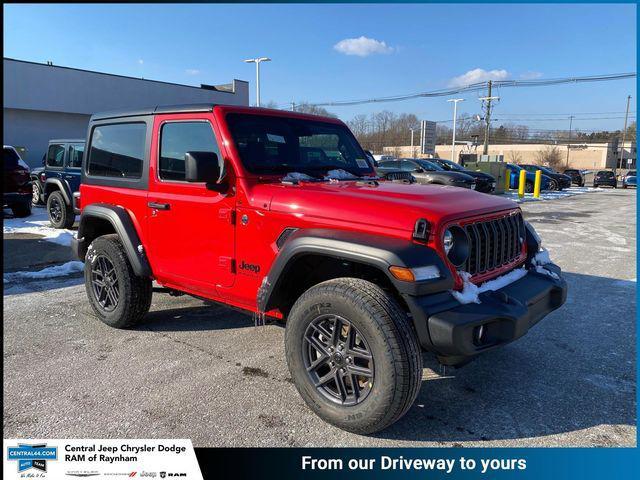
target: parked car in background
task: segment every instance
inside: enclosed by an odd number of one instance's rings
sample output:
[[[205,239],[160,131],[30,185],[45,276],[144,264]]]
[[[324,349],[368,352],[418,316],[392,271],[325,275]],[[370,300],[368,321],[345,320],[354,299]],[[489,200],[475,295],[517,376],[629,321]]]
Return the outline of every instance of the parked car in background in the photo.
[[[30,215],[31,211],[31,205],[32,189],[29,166],[23,161],[15,148],[11,146],[3,145],[3,152],[4,173],[3,182],[3,209],[5,206],[11,209],[15,217],[25,217]]]
[[[527,171],[519,165],[511,164],[506,165],[510,172],[510,189],[518,189],[520,173],[522,171],[526,171],[525,190],[526,193],[533,193],[535,184],[535,173]],[[542,173],[541,178],[541,190],[554,190],[554,183],[550,177]]]
[[[545,175],[551,179],[550,190],[561,190],[565,188],[569,188],[572,182],[571,177],[567,175],[561,174],[548,167],[541,166],[528,164],[519,165],[529,172],[534,173],[539,170]]]
[[[375,168],[376,167],[378,163],[374,156],[369,150],[365,150],[365,154],[371,165],[371,166]]]
[[[379,174],[383,174],[387,171],[396,171],[409,172],[415,179],[417,183],[424,184],[433,184],[446,185],[471,189],[476,189],[476,181],[472,176],[459,172],[447,171],[431,161],[423,159],[404,159],[380,162],[377,170]]]
[[[430,162],[435,164],[447,171],[460,172],[473,177],[476,181],[476,190],[483,193],[491,193],[495,190],[496,184],[496,179],[491,175],[483,172],[470,170],[452,161],[447,159],[434,158],[429,160]]]
[[[596,188],[602,186],[610,186],[617,189],[617,180],[613,171],[605,170],[600,170],[595,174],[594,178],[593,187]]]
[[[46,158],[46,154],[44,154],[42,160],[42,164],[43,166],[31,169],[30,174],[31,179],[32,183],[32,206],[36,206],[44,204],[44,186],[46,178],[44,170],[44,165]]]
[[[585,185],[585,180],[584,176],[580,170],[576,169],[564,169],[563,173],[571,178],[571,183],[576,185],[580,187],[584,187]]]
[[[50,140],[45,160],[43,175],[40,176],[44,184],[42,188],[42,202],[46,204],[50,222],[55,228],[71,228],[75,220],[74,203],[74,193],[79,191],[81,176],[81,169],[85,145],[84,140]]]
[[[622,184],[623,188],[633,187],[637,187],[637,174],[636,170],[631,170],[623,177]]]

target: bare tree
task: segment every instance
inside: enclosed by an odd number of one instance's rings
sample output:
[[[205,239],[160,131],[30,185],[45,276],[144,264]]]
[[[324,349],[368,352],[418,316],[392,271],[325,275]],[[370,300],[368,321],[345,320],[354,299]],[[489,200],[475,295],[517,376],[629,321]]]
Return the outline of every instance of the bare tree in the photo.
[[[548,146],[541,150],[536,153],[536,162],[540,165],[544,166],[548,166],[555,169],[560,166],[563,160],[563,157],[558,147],[556,146]]]
[[[298,112],[316,115],[331,117],[336,118],[337,116],[325,109],[325,108],[310,104],[306,102],[303,102],[295,105],[295,111]]]
[[[515,150],[511,150],[508,155],[508,156],[510,163],[516,164],[520,164],[522,161],[522,155],[519,151]]]

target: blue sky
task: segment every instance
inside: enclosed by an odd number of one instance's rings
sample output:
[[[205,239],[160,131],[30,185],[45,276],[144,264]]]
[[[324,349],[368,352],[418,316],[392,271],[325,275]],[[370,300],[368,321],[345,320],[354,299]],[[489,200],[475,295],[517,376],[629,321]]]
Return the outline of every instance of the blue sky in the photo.
[[[4,56],[40,62],[52,60],[53,64],[194,85],[226,83],[233,78],[250,80],[253,103],[255,69],[241,61],[247,57],[270,56],[274,61],[262,65],[262,102],[272,100],[282,105],[292,102],[358,99],[440,89],[465,79],[504,78],[548,78],[636,71],[636,5],[544,5],[475,4],[471,5],[51,5],[4,5]],[[599,117],[621,117],[628,94],[635,96],[636,80],[537,88],[503,89],[493,115],[497,118],[517,118],[534,128],[568,128],[567,114],[578,114],[573,128],[622,128],[623,118],[588,119],[591,113],[611,112]],[[451,106],[444,97],[374,105],[329,108],[343,120],[384,109],[417,114],[422,119],[443,120],[451,117]],[[478,93],[466,93],[458,111],[479,114]],[[558,117],[556,121],[533,121]]]

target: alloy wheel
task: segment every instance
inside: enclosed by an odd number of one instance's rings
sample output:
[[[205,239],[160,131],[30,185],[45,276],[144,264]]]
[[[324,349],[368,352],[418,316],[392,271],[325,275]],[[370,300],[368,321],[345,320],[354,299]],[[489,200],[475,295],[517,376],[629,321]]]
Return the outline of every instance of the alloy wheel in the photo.
[[[374,369],[373,356],[365,338],[349,320],[337,315],[321,315],[310,323],[305,332],[303,343],[303,361],[309,378],[319,393],[332,402],[342,405],[356,405],[363,401],[371,391],[374,381]]]
[[[112,311],[117,307],[119,298],[119,288],[117,275],[113,263],[105,255],[98,255],[92,263],[91,272],[91,281],[95,297],[97,301],[104,310],[108,312]]]
[[[53,198],[50,203],[49,212],[52,220],[56,223],[60,223],[62,220],[62,206],[57,198]]]

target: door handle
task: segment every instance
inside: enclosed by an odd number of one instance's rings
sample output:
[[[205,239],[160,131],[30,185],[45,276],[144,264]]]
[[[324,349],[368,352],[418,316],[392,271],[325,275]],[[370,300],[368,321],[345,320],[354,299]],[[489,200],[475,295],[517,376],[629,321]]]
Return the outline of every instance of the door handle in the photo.
[[[169,210],[170,208],[170,204],[168,203],[148,202],[148,207],[159,210]]]

